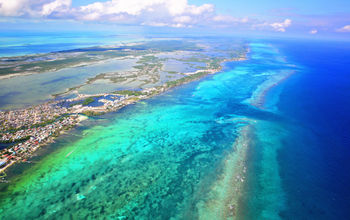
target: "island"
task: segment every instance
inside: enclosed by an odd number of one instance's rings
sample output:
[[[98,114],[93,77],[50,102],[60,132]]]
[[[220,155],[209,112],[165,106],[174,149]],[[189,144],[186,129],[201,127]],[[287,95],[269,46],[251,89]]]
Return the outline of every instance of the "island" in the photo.
[[[27,161],[36,149],[54,141],[55,137],[72,128],[85,119],[114,111],[141,100],[146,99],[164,92],[172,88],[218,72],[222,69],[224,62],[233,61],[241,61],[246,59],[249,49],[245,43],[240,41],[225,41],[217,42],[193,40],[153,40],[149,41],[110,46],[86,48],[50,53],[7,58],[0,58],[0,77],[4,80],[9,80],[21,77],[27,77],[31,75],[39,76],[50,73],[50,81],[65,80],[62,76],[60,71],[75,70],[79,68],[89,68],[111,63],[115,66],[116,72],[113,67],[96,71],[92,74],[84,74],[78,75],[82,80],[74,85],[58,92],[50,91],[48,101],[34,101],[28,106],[12,109],[5,105],[0,112],[0,173],[2,177],[6,176],[5,170],[13,164],[19,161]],[[118,65],[126,63],[132,64],[127,67],[118,69]]]

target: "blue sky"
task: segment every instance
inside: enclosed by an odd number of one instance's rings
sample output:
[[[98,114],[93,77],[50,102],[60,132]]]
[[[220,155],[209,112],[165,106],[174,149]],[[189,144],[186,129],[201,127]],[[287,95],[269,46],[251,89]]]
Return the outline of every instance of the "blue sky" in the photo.
[[[233,13],[238,15],[255,14],[261,14],[280,9],[288,9],[296,11],[300,13],[317,14],[325,14],[346,12],[350,13],[350,1],[342,0],[341,1],[337,0],[333,1],[325,0],[268,0],[248,0],[242,1],[236,0],[225,0],[217,1],[213,0],[209,0],[204,2],[215,4],[217,8],[220,13]],[[192,0],[189,2],[196,4],[200,4],[205,1],[199,0]]]
[[[144,0],[0,0],[0,26],[3,30],[17,28],[33,29],[37,30],[55,28],[61,30],[67,29],[108,30],[115,28],[133,29],[162,30],[183,33],[199,32],[203,30],[215,33],[240,34],[272,34],[282,36],[325,36],[350,38],[350,0],[340,0],[327,1],[323,0],[244,0]]]

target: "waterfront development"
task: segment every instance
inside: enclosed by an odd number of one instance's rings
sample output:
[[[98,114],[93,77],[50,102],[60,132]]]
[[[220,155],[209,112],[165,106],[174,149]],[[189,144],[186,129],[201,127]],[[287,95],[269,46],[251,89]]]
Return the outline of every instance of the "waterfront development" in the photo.
[[[48,92],[43,100],[27,96],[31,104],[7,100],[2,103],[1,121],[4,141],[14,141],[24,137],[31,136],[3,150],[3,158],[21,162],[7,168],[0,184],[0,218],[9,219],[232,219],[344,219],[348,216],[349,194],[348,184],[350,179],[346,170],[349,166],[345,158],[348,153],[346,136],[349,131],[347,113],[350,106],[349,97],[340,95],[350,83],[343,68],[347,62],[338,59],[349,55],[347,47],[331,44],[327,47],[318,43],[290,41],[196,39],[196,44],[200,49],[193,47],[188,51],[183,50],[152,52],[153,57],[143,54],[124,59],[129,65],[120,71],[89,72],[89,66],[106,64],[108,62],[83,64],[88,75],[78,79],[72,78],[68,86],[47,90],[45,82],[58,79],[55,73],[69,74],[58,70],[51,73],[40,72],[18,77],[37,77],[44,73],[43,89]],[[333,81],[328,77],[330,67],[339,73]],[[89,85],[107,85],[107,90],[95,90]],[[41,135],[46,138],[45,146],[37,148]],[[233,47],[219,45],[215,42],[235,42]],[[60,135],[51,143],[54,132],[71,131]],[[332,103],[338,108],[325,107],[323,98]],[[11,96],[18,101],[25,92],[20,92]],[[322,90],[328,85],[337,96],[327,95],[330,90]],[[14,86],[16,76],[7,78],[7,82]],[[344,122],[340,129],[335,121],[339,121],[340,116]],[[37,150],[20,155],[25,148]],[[332,146],[337,146],[343,153],[336,152]],[[130,79],[122,79],[123,71]],[[153,80],[144,78],[148,73]],[[309,56],[304,58],[305,48]]]
[[[142,42],[119,46],[112,46],[98,47],[59,52],[55,53],[11,58],[2,58],[1,70],[4,85],[10,83],[7,81],[13,79],[14,84],[18,83],[18,78],[39,74],[44,71],[50,71],[49,74],[55,74],[59,81],[63,81],[60,70],[72,66],[88,66],[104,60],[109,64],[111,59],[118,57],[117,61],[123,63],[111,63],[122,65],[118,72],[107,73],[105,72],[99,73],[82,84],[66,88],[64,92],[56,93],[50,95],[58,100],[52,100],[36,106],[18,110],[11,110],[0,113],[1,136],[0,141],[3,145],[0,157],[1,172],[17,161],[25,160],[40,146],[52,142],[54,137],[73,127],[87,116],[94,116],[117,110],[125,106],[161,93],[173,87],[195,80],[210,74],[216,73],[221,70],[221,63],[229,61],[241,61],[246,59],[248,50],[243,43],[235,43],[226,49],[222,49],[222,44],[214,43],[203,45],[201,41],[186,42],[182,41],[165,41]],[[97,94],[93,91],[102,92],[95,89],[94,81],[105,79],[110,82],[103,82],[103,87],[107,84],[114,84],[117,88],[122,85],[127,86],[128,90],[115,90],[108,93]],[[81,87],[93,84],[94,90],[82,95]],[[128,63],[131,55],[131,60],[139,60],[127,68],[124,63]],[[171,74],[166,80],[161,78],[164,73]],[[50,79],[49,84],[56,83],[57,79]],[[169,62],[176,62],[176,68],[169,64]],[[3,103],[3,107],[7,108],[10,106]],[[5,94],[12,93],[4,89]],[[30,84],[29,78],[24,79]],[[49,82],[40,82],[44,85]],[[95,54],[89,54],[92,50]],[[23,104],[17,101],[17,105]],[[193,72],[183,72],[187,70]],[[33,90],[33,86],[28,89]]]

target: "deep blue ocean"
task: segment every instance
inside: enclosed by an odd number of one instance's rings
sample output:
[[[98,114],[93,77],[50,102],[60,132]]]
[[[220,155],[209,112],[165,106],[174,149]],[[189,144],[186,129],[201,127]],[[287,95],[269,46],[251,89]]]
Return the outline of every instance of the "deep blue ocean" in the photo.
[[[288,55],[289,61],[293,60],[304,67],[302,71],[296,73],[283,83],[279,89],[280,96],[277,105],[283,116],[294,122],[295,126],[291,135],[284,139],[284,146],[278,153],[278,158],[283,187],[287,197],[287,208],[280,216],[287,219],[350,219],[350,67],[350,43],[322,41],[294,41],[274,42],[281,51]]]

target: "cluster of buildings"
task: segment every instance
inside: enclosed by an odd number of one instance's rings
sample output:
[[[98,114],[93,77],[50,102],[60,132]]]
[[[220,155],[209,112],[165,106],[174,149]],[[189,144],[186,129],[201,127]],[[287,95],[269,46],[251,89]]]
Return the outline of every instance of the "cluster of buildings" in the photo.
[[[108,109],[113,109],[117,108],[122,107],[123,103],[123,101],[127,99],[128,97],[126,96],[124,96],[118,99],[112,100],[105,99],[102,99],[99,101],[104,103],[103,108]]]
[[[15,161],[26,158],[42,144],[46,143],[53,135],[57,134],[62,130],[75,125],[78,121],[78,114],[68,114],[68,109],[63,107],[57,106],[57,103],[44,104],[26,109],[9,111],[5,112],[0,112],[0,124],[1,128],[0,133],[0,143],[3,145],[8,145],[8,147],[1,146],[3,147],[0,153],[0,168],[5,167]]]
[[[76,105],[72,106],[69,110],[69,112],[73,113],[77,113],[92,112],[107,112],[114,111],[124,106],[132,103],[135,102],[134,98],[140,99],[144,99],[155,93],[159,92],[157,88],[147,88],[149,89],[144,89],[140,95],[118,95],[118,97],[109,98],[105,98],[111,95],[107,93],[105,94],[99,94],[100,99],[97,101],[103,103],[102,105],[98,106],[91,106]],[[78,97],[78,99],[85,98],[89,96],[80,96],[82,97]],[[69,99],[71,100],[66,100],[69,101],[76,101],[76,99]]]
[[[53,120],[57,117],[68,112],[68,109],[57,105],[58,102],[50,102],[28,108],[25,109],[8,111],[4,112],[0,111],[0,131],[5,131],[13,129],[18,129],[31,126],[35,124],[39,124],[47,122]]]
[[[70,127],[74,125],[78,122],[78,115],[69,115],[59,120],[45,126],[32,128],[18,131],[12,134],[7,133],[3,135],[1,140],[8,139],[13,139],[17,140],[23,137],[28,137],[22,142],[16,143],[9,148],[3,149],[0,155],[0,168],[7,165],[8,163],[26,158],[42,144],[48,142],[53,135],[58,134],[62,130]]]
[[[58,135],[62,130],[67,129],[77,124],[80,120],[79,114],[86,114],[87,112],[102,113],[116,110],[126,105],[133,103],[139,99],[143,99],[160,92],[160,91],[164,91],[164,88],[149,88],[144,90],[138,95],[123,95],[113,98],[106,98],[111,94],[103,94],[98,101],[104,103],[99,106],[92,106],[79,104],[65,107],[58,101],[50,102],[35,106],[25,109],[0,112],[0,144],[2,144],[2,150],[0,150],[0,171],[6,169],[11,164],[20,160],[26,160],[39,146],[44,144],[53,140],[53,136]],[[64,101],[77,101],[91,96],[84,96],[69,100]],[[4,143],[8,145],[7,147],[4,147]]]
[[[127,95],[125,96],[121,96],[117,98],[113,99],[108,99],[102,98],[98,100],[99,102],[103,103],[102,105],[98,106],[92,106],[86,105],[88,106],[79,105],[75,105],[70,108],[70,112],[75,113],[82,113],[90,111],[97,112],[105,112],[109,111],[114,110],[123,106],[123,103],[130,97]],[[110,94],[105,94],[102,96],[107,96]]]

